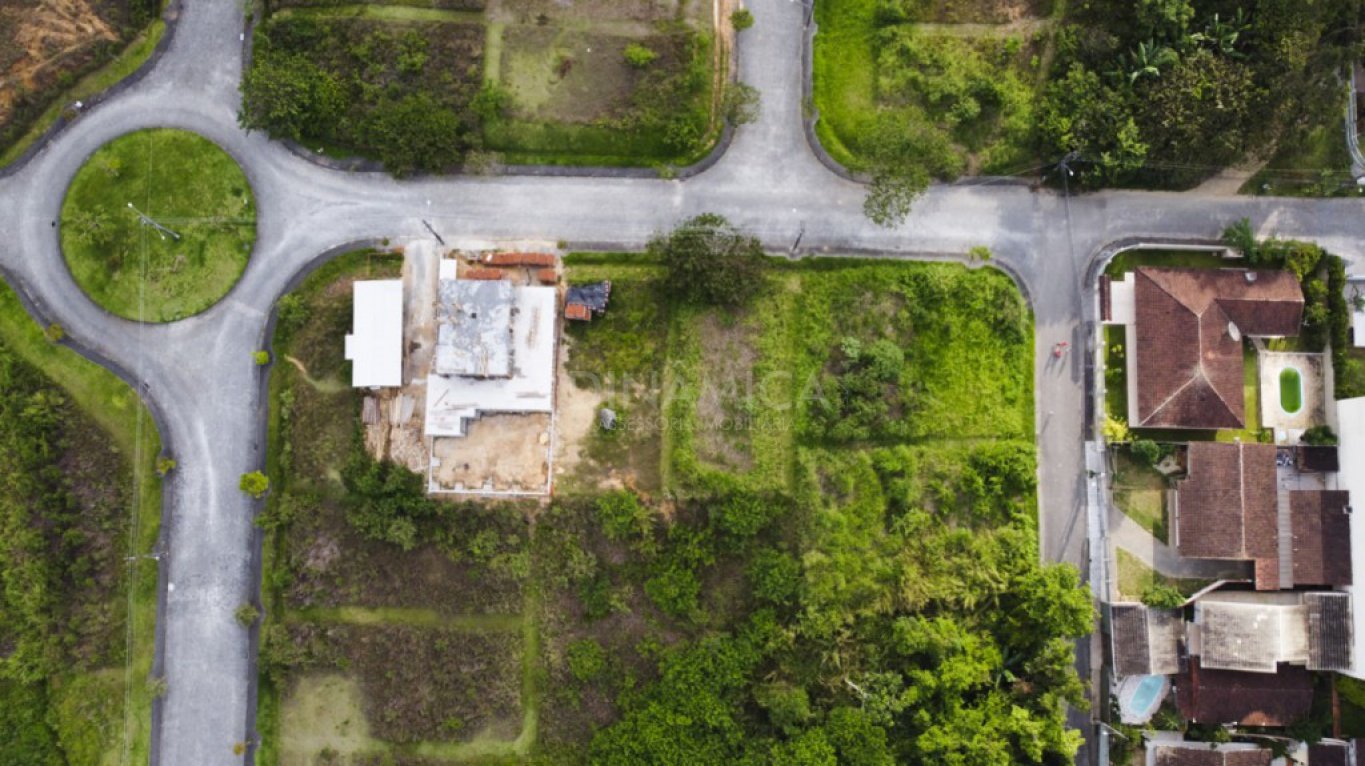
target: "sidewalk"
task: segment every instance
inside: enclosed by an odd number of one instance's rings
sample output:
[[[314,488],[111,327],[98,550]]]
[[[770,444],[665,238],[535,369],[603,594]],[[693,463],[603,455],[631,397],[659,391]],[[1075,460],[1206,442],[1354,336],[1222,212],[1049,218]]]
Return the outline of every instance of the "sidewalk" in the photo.
[[[1128,552],[1156,571],[1166,576],[1184,579],[1203,579],[1207,580],[1226,579],[1250,580],[1252,575],[1251,562],[1225,561],[1183,558],[1168,546],[1155,538],[1144,528],[1118,510],[1111,507],[1108,513],[1109,540],[1111,544]]]

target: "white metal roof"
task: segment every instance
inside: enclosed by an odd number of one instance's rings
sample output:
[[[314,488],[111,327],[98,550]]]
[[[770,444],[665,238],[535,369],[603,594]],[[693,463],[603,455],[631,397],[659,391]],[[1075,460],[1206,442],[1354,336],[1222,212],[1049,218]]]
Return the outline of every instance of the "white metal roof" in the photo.
[[[353,296],[353,332],[345,337],[345,358],[352,362],[352,386],[357,387],[394,387],[402,385],[403,285],[401,280],[355,281]]]
[[[1340,489],[1348,490],[1353,509],[1365,505],[1365,396],[1336,401],[1337,429],[1339,440],[1338,455],[1340,470],[1337,476]],[[1353,629],[1352,633],[1353,649],[1352,669],[1343,672],[1358,678],[1365,678],[1365,609],[1352,609]],[[1365,523],[1358,523],[1354,519],[1350,526],[1352,569],[1359,584],[1365,571]],[[1361,585],[1356,584],[1342,589],[1353,595]]]

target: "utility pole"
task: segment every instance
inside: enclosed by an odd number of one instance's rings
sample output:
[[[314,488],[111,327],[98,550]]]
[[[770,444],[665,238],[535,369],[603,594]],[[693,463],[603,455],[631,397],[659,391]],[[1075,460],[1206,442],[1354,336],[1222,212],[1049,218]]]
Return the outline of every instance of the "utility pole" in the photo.
[[[446,244],[442,237],[441,237],[427,220],[423,219],[421,221],[427,229],[436,239],[440,245],[444,247]]]
[[[157,230],[164,242],[167,234],[177,241],[182,238],[178,233],[162,225],[136,208],[131,202],[127,202],[127,207],[135,212],[143,225],[152,227]]]
[[[805,223],[802,221],[799,228],[797,236],[790,250],[790,255],[795,256],[805,233]]]

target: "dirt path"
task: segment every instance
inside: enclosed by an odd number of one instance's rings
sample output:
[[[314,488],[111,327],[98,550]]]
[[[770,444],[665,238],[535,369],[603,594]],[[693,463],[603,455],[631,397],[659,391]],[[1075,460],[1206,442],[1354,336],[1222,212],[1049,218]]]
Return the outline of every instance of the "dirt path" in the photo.
[[[319,381],[312,378],[303,363],[298,359],[288,355],[284,355],[284,359],[293,365],[299,372],[310,387],[321,393],[329,394],[342,392],[350,388],[344,382],[329,380]]]
[[[1237,165],[1223,169],[1193,189],[1189,193],[1204,196],[1236,196],[1243,185],[1267,164],[1267,159],[1250,158]]]

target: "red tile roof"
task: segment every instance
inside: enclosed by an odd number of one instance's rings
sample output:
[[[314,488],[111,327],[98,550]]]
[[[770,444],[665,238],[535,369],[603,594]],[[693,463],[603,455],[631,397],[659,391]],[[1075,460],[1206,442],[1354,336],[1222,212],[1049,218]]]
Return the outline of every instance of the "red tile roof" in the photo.
[[[1140,268],[1135,273],[1137,403],[1134,427],[1212,429],[1245,427],[1242,342],[1231,334],[1230,326],[1235,325],[1240,336],[1297,336],[1302,319],[1303,301],[1300,285],[1290,272],[1276,271]]]
[[[536,278],[541,284],[551,285],[557,283],[557,275],[554,268],[544,268],[536,270]]]
[[[590,321],[592,317],[592,313],[587,306],[580,304],[566,304],[564,312],[565,319],[584,321]]]
[[[491,281],[499,280],[504,278],[505,273],[502,269],[494,268],[472,268],[467,270],[463,273],[462,278],[468,280]]]
[[[1188,476],[1179,483],[1175,496],[1177,550],[1183,557],[1243,560],[1255,560],[1257,590],[1274,590],[1279,588],[1279,554],[1275,446],[1266,444],[1194,442],[1188,445]]]
[[[1349,494],[1345,491],[1291,491],[1289,495],[1293,549],[1293,581],[1295,585],[1308,585],[1333,587],[1351,585],[1352,579],[1350,532],[1350,518],[1345,510],[1349,504]]]
[[[486,255],[483,260],[487,265],[506,267],[532,267],[536,268],[553,267],[557,260],[555,255],[551,253],[533,253],[511,252],[509,253],[497,253]]]
[[[1313,676],[1304,668],[1281,664],[1276,673],[1264,673],[1202,669],[1197,658],[1191,658],[1189,670],[1175,678],[1176,699],[1181,715],[1190,722],[1215,724],[1234,723],[1245,726],[1284,726],[1302,719],[1310,712],[1313,696]]]
[[[1243,750],[1212,750],[1209,744],[1200,742],[1190,742],[1182,746],[1162,745],[1155,745],[1155,766],[1270,766],[1273,762],[1273,752],[1267,749]]]

